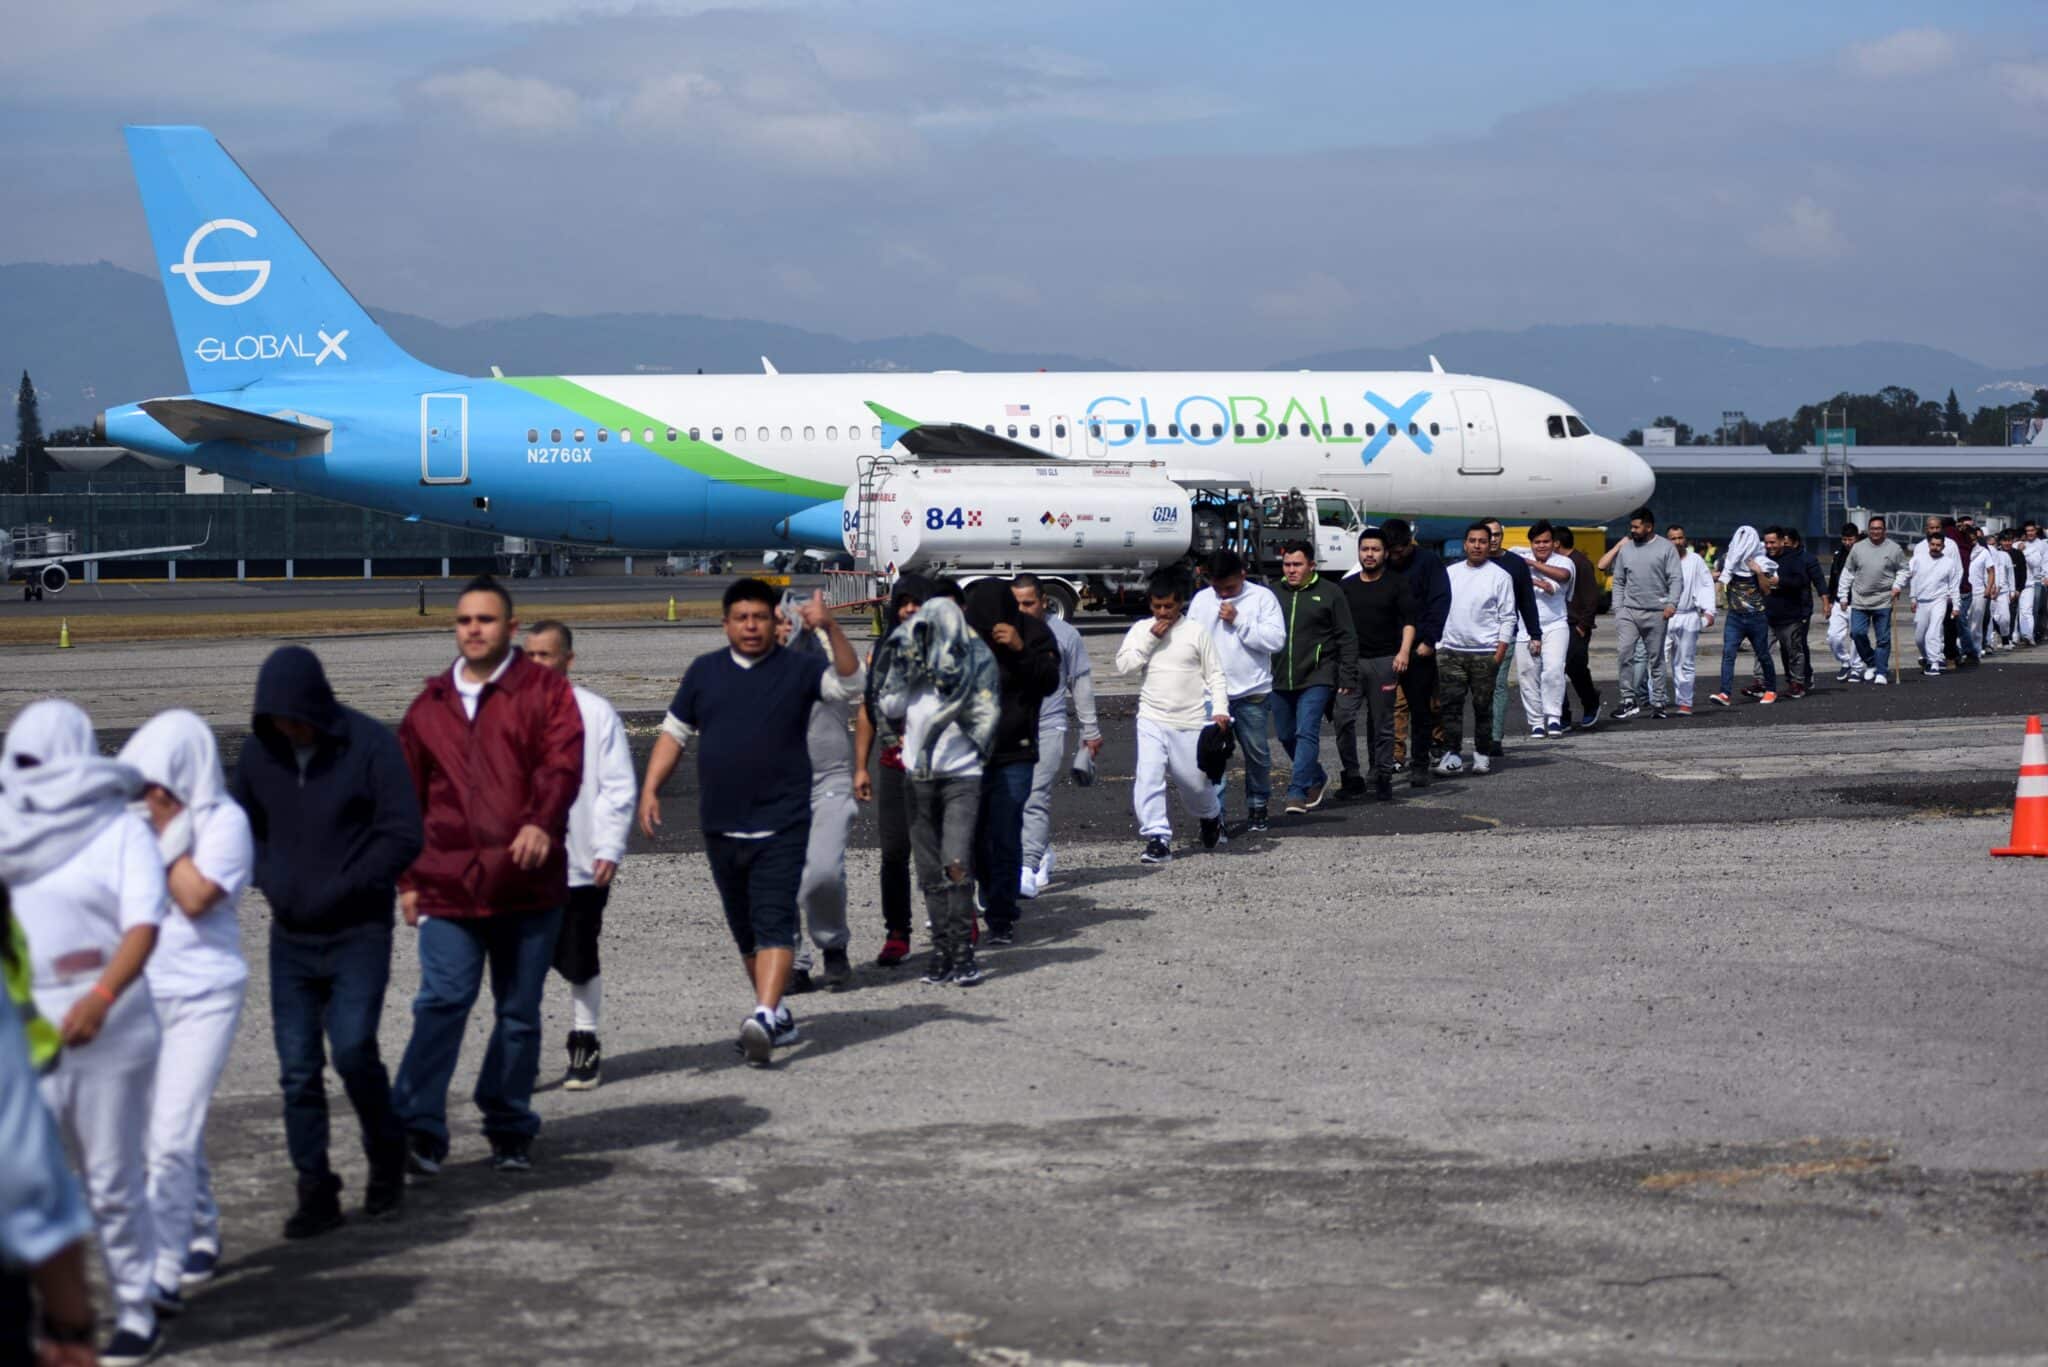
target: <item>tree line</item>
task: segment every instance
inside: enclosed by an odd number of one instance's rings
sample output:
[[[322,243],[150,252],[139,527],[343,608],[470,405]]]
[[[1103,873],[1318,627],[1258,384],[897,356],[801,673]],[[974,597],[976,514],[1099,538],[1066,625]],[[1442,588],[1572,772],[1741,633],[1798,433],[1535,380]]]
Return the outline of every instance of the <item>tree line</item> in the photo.
[[[1773,454],[1792,454],[1817,441],[1815,434],[1825,427],[1854,429],[1858,446],[2005,446],[2009,439],[2009,424],[2016,419],[2048,418],[2048,388],[2036,390],[2031,399],[2005,405],[1983,405],[1968,416],[1951,387],[1945,403],[1922,398],[1911,388],[1889,385],[1873,394],[1840,393],[1823,403],[1803,405],[1792,417],[1741,425],[1740,430],[1699,431],[1669,415],[1657,418],[1650,426],[1675,428],[1678,446],[1765,445]],[[1622,439],[1624,445],[1642,446],[1644,429],[1632,429]]]

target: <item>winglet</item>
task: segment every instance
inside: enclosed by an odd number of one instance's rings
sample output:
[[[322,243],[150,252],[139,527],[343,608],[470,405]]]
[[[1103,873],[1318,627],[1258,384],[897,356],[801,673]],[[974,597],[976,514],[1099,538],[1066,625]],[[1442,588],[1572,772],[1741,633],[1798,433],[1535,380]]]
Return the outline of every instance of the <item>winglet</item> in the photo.
[[[1442,374],[1446,372],[1437,357],[1432,353],[1429,358],[1432,373]]]
[[[779,375],[779,371],[765,355],[760,358],[765,374],[771,376]]]
[[[872,401],[865,401],[866,405],[882,423],[882,444],[885,449],[898,443],[907,433],[921,425],[916,421]]]

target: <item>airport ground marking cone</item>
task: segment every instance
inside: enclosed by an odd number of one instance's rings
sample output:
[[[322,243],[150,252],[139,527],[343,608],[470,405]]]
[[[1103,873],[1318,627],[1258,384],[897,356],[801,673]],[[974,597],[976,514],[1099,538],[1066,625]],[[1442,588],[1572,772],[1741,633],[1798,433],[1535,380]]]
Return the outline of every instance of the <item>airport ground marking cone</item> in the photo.
[[[678,622],[677,602],[674,596],[670,596],[668,600],[666,620],[671,623]]]
[[[68,649],[73,648],[68,629],[68,619],[60,619],[60,638],[58,644],[58,649]]]
[[[2029,716],[2023,747],[2010,840],[2006,847],[1991,849],[1992,856],[2025,856],[2048,857],[2048,740],[2044,740],[2040,715]]]

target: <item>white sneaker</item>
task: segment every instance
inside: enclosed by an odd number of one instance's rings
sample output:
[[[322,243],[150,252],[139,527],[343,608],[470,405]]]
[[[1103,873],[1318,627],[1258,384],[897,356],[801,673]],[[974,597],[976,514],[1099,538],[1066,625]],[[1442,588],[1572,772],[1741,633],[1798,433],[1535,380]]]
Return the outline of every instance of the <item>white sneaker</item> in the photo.
[[[1048,846],[1035,871],[1036,881],[1041,891],[1050,883],[1055,863],[1055,851]]]
[[[1472,771],[1476,774],[1488,774],[1491,770],[1490,757],[1484,754],[1475,754],[1471,767]]]
[[[1026,867],[1020,870],[1018,894],[1020,898],[1028,900],[1036,898],[1041,888],[1034,868]]]
[[[1882,673],[1877,673],[1870,676],[1868,680],[1869,683],[1880,686],[1888,684],[1888,680],[1886,675]]]
[[[1461,756],[1456,753],[1446,753],[1432,768],[1434,773],[1441,775],[1451,775],[1463,772],[1464,766]]]

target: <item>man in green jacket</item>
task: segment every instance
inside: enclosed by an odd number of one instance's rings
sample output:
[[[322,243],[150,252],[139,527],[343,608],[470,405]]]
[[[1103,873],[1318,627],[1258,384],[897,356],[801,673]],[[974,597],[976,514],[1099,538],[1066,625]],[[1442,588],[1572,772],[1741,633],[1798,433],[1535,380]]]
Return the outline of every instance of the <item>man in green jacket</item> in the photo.
[[[1283,548],[1282,584],[1275,586],[1287,632],[1284,648],[1274,656],[1271,708],[1276,736],[1291,758],[1292,770],[1285,797],[1285,812],[1300,815],[1323,804],[1329,777],[1319,759],[1321,725],[1334,695],[1357,690],[1357,638],[1345,596],[1335,581],[1323,579],[1316,571],[1313,545],[1292,541]]]

